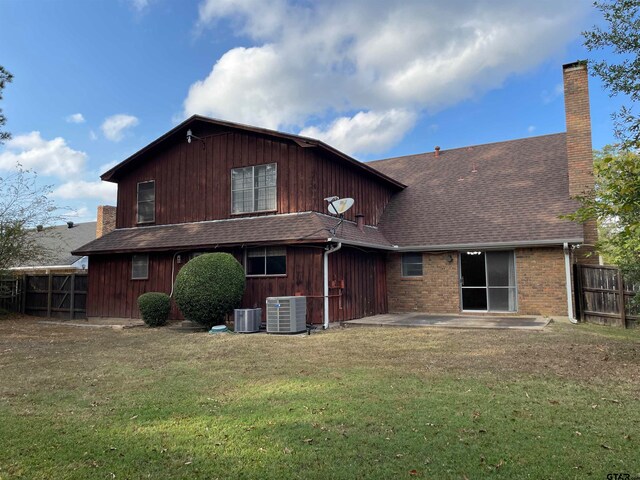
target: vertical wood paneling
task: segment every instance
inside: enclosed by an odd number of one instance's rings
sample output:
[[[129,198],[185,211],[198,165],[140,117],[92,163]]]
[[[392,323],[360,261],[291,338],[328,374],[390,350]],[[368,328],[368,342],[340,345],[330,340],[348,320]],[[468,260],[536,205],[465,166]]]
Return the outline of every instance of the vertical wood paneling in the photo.
[[[136,226],[136,190],[138,182],[152,179],[156,181],[156,225],[232,218],[230,207],[230,172],[232,168],[276,162],[278,166],[278,189],[277,214],[312,210],[325,213],[327,206],[323,199],[328,195],[351,196],[356,200],[355,207],[347,213],[346,218],[354,221],[356,212],[364,214],[366,224],[376,225],[393,192],[392,188],[370,175],[316,148],[311,147],[303,148],[288,140],[271,138],[249,132],[219,132],[205,140],[206,149],[199,140],[188,144],[183,139],[167,140],[162,146],[149,153],[118,182],[117,228]]]

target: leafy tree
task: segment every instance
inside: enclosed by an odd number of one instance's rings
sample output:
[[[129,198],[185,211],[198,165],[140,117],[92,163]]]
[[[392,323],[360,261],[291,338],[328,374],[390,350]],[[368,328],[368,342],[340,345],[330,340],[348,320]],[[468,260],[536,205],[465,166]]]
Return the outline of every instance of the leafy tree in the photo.
[[[2,93],[6,83],[10,83],[13,79],[13,75],[0,65],[0,101],[3,98]],[[11,138],[10,133],[0,130],[0,146],[5,141]],[[6,122],[6,118],[2,112],[2,109],[0,109],[0,128],[4,126]]]
[[[595,189],[591,192],[578,198],[582,206],[569,218],[582,222],[595,217],[603,227],[600,231],[606,234],[600,238],[597,248],[603,255],[621,268],[627,280],[640,285],[640,155],[637,150],[631,150],[609,145],[595,152],[594,171]]]
[[[605,86],[610,91],[611,97],[620,94],[626,95],[630,101],[630,105],[623,106],[618,113],[613,115],[616,122],[616,135],[621,141],[624,148],[637,148],[640,144],[640,117],[633,111],[633,107],[640,99],[640,0],[607,0],[609,1],[595,1],[594,6],[602,12],[607,28],[603,29],[595,25],[591,31],[583,32],[586,47],[589,51],[602,50],[615,54],[597,61],[591,60],[590,65],[592,72],[601,78]]]
[[[37,176],[33,171],[24,169],[18,164],[15,170],[0,177],[0,272],[8,268],[28,263],[35,263],[47,260],[51,253],[38,242],[38,235],[52,235],[46,229],[36,235],[34,231],[38,225],[49,225],[60,218],[55,215],[57,208],[47,195],[51,192],[51,186],[39,186],[37,182]]]

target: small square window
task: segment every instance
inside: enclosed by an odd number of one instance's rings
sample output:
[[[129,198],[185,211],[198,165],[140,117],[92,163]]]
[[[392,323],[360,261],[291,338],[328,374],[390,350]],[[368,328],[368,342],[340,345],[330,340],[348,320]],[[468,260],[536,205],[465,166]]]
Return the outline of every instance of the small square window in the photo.
[[[132,274],[131,278],[137,280],[148,279],[149,258],[148,254],[133,254],[132,257]]]
[[[277,163],[268,164],[231,169],[231,188],[232,196],[231,201],[232,213],[234,214],[276,210]]]
[[[402,277],[421,277],[423,274],[423,261],[421,253],[406,253],[402,255]]]

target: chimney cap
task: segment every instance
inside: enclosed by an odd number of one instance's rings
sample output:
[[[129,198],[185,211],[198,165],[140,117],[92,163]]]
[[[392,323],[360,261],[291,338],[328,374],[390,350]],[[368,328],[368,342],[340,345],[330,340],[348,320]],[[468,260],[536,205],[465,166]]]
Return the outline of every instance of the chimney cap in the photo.
[[[586,68],[588,64],[588,60],[579,60],[574,62],[568,63],[563,65],[563,71],[569,70],[573,69]]]

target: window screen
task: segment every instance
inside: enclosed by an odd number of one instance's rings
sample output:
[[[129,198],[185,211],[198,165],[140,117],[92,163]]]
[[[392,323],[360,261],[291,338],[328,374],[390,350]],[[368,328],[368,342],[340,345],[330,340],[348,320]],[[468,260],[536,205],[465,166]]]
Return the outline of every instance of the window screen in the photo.
[[[418,277],[423,275],[423,261],[421,253],[406,253],[402,255],[402,277]]]
[[[246,275],[282,275],[286,274],[286,248],[282,247],[268,247],[264,248],[255,248],[247,250],[246,265]]]
[[[232,195],[232,213],[246,213],[251,212],[275,210],[276,205],[277,163],[270,164],[231,169]]]
[[[137,223],[149,223],[155,221],[155,181],[147,181],[145,182],[141,182],[137,184]]]
[[[149,256],[146,254],[136,254],[132,256],[132,279],[148,279],[148,272]]]

